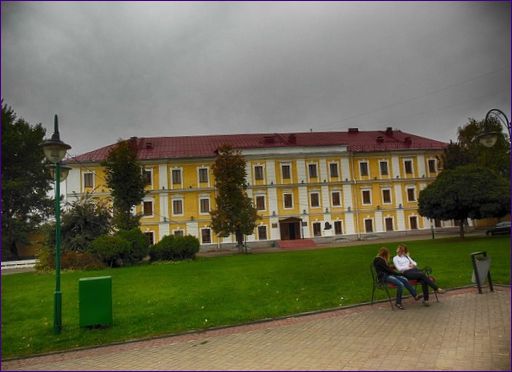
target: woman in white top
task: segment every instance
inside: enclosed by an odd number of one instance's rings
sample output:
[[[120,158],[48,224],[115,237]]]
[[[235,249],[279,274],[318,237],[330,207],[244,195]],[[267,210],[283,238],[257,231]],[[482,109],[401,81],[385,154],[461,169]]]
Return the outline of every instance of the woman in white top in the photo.
[[[424,306],[429,306],[429,287],[434,288],[432,289],[438,293],[444,293],[445,291],[437,286],[425,273],[417,268],[417,264],[408,254],[408,250],[406,246],[402,244],[400,244],[397,249],[397,255],[393,259],[393,263],[396,270],[402,273],[407,279],[416,280],[420,282],[422,286],[424,300],[423,301]]]

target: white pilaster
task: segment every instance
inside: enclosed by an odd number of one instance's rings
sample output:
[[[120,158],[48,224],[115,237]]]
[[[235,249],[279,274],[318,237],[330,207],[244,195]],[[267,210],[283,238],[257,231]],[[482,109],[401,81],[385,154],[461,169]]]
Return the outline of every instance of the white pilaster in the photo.
[[[352,176],[350,170],[350,165],[349,158],[345,157],[344,157],[342,158],[341,159],[341,179],[343,180],[347,180],[345,179],[351,180],[352,178]]]
[[[272,184],[271,183],[275,184],[276,182],[275,163],[273,160],[266,160],[266,164],[265,168],[266,172],[266,179],[268,184]]]
[[[395,155],[393,155],[392,158],[392,177],[395,179],[400,176],[400,166],[399,157]]]
[[[326,159],[320,159],[320,167],[319,165],[320,171],[320,179],[322,183],[324,180],[328,180],[328,176]]]
[[[159,167],[159,180],[158,185],[159,183],[159,189],[167,189],[169,188],[168,179],[169,181],[168,172],[168,168],[166,164],[160,164]]]
[[[298,183],[302,184],[302,181],[307,182],[306,168],[304,159],[300,159],[296,160],[297,173],[297,177]]]
[[[417,155],[418,173],[418,177],[426,177],[426,171],[425,162],[425,158],[423,154],[419,154],[420,155]]]
[[[345,233],[349,235],[357,233],[355,232],[354,219],[354,213],[350,212],[347,212],[346,211],[344,220],[345,224]]]
[[[397,227],[398,231],[404,231],[406,230],[405,223],[405,217],[404,210],[402,209],[397,209],[396,215],[397,217]]]
[[[384,232],[383,219],[382,211],[376,211],[375,214],[375,226],[376,232]]]

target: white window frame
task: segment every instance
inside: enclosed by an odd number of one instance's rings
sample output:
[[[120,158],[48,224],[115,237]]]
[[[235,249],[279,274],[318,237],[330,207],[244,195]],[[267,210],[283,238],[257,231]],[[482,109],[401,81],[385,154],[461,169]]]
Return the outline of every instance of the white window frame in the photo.
[[[409,215],[408,219],[409,225],[409,229],[411,230],[419,230],[419,219],[417,215]],[[416,228],[414,229],[412,227],[411,219],[413,219],[413,217],[416,221]]]
[[[257,164],[253,166],[254,182],[261,181],[265,182],[265,170],[264,166],[260,164]],[[262,178],[260,179],[256,178],[256,168],[261,168],[261,170]]]
[[[153,199],[144,199],[141,203],[142,213],[142,217],[145,218],[149,218],[154,217],[154,212],[155,214],[154,207],[155,207],[154,204],[155,204]],[[145,212],[145,204],[147,203],[151,203],[151,215],[146,215]]]
[[[308,179],[319,179],[319,173],[318,164],[315,162],[308,162],[307,165]],[[316,176],[312,176],[310,167],[314,167],[315,175]]]
[[[365,229],[365,233],[371,233],[375,232],[374,219],[372,218],[364,218],[363,220],[363,224]],[[371,221],[371,223],[372,231],[367,231],[366,221]]]
[[[198,213],[201,215],[209,215],[209,213],[211,209],[210,196],[199,196],[198,207]],[[208,210],[207,212],[203,212],[201,202],[203,200],[208,200]]]
[[[342,207],[342,196],[341,191],[337,190],[333,190],[332,192],[331,190],[331,206],[334,207]],[[339,204],[334,204],[334,201],[333,194],[338,194],[339,196]]]
[[[292,171],[292,167],[290,162],[284,162],[280,164],[281,166],[280,165],[281,176],[281,180],[290,180],[290,182],[293,178]],[[288,167],[289,169],[289,178],[284,178],[284,173],[283,169],[284,167]]]
[[[389,205],[393,203],[393,200],[392,189],[387,187],[381,189],[381,198],[382,204]],[[384,191],[389,191],[390,201],[388,202],[385,201],[384,195]]]
[[[379,160],[379,173],[381,177],[389,177],[390,175],[389,161],[384,159],[385,160]],[[386,165],[387,174],[383,174],[382,172],[381,163],[385,163]]]
[[[203,227],[200,229],[201,243],[202,244],[212,244],[213,239],[212,238],[212,229],[209,227]],[[205,242],[203,239],[203,232],[204,230],[208,230],[209,232],[210,241],[209,242]]]
[[[267,225],[263,224],[262,225],[258,225],[256,230],[257,230],[258,241],[259,240],[268,240],[268,233],[269,229],[268,229]],[[260,236],[260,228],[265,228],[265,239],[261,239]]]
[[[367,205],[372,205],[373,200],[372,195],[372,190],[369,188],[364,188],[366,189],[361,189],[361,201],[362,205],[369,206]],[[364,198],[364,192],[367,192],[365,191],[369,192],[369,197],[370,201],[369,203],[365,203]]]
[[[344,230],[343,221],[344,220],[335,220],[337,221],[333,221],[333,230],[335,235],[343,235]],[[341,226],[341,234],[337,234],[336,232],[336,228],[335,227],[338,222]]]
[[[414,186],[407,186],[406,189],[407,201],[411,203],[416,202],[417,202],[416,189],[416,187]],[[412,201],[409,197],[409,190],[413,190],[413,194],[414,198]]]
[[[283,192],[282,196],[283,202],[282,200],[283,205],[283,209],[289,210],[294,208],[294,201],[293,192]],[[285,199],[285,195],[291,195],[291,205],[290,207],[286,207]]]
[[[180,186],[180,188],[182,188],[183,182],[183,168],[176,168],[176,167],[171,169],[171,184],[173,187],[174,188],[176,186]],[[180,175],[180,183],[174,183],[174,179],[173,174],[174,171],[178,171]]]
[[[154,174],[153,172],[153,168],[143,168],[142,173],[143,171],[144,179],[144,183],[146,179],[146,172],[149,172],[150,174],[150,183],[146,183],[145,182],[144,187],[147,187],[151,189],[153,188],[153,178]]]
[[[436,158],[428,158],[427,161],[427,167],[429,174],[437,174],[438,172],[438,163]],[[434,170],[433,173],[430,169],[430,162],[434,161]]]
[[[367,160],[360,160],[358,161],[359,167],[359,176],[362,177],[369,177],[371,176],[370,171],[369,161]],[[366,164],[367,172],[367,174],[365,175],[362,174],[362,167],[361,169],[362,164]]]
[[[320,192],[316,191],[313,191],[309,193],[309,200],[310,208],[320,208],[322,207],[320,197]],[[317,196],[318,205],[313,205],[313,197],[312,197],[315,193]]]
[[[91,188],[94,189],[95,185],[95,172],[87,171],[88,172],[83,172],[82,175],[83,185],[83,189],[87,188]],[[85,176],[87,175],[91,175],[92,185],[93,186],[86,186],[85,183]]]
[[[384,228],[386,232],[389,231],[395,231],[395,225],[393,216],[388,216],[384,217]],[[393,229],[389,230],[387,228],[386,220],[390,219],[391,219],[392,224],[391,224]]]
[[[321,237],[322,235],[322,223],[318,221],[316,221],[312,223],[312,230],[313,230],[312,232],[314,237]],[[319,225],[320,227],[319,232],[320,230],[320,234],[319,235],[315,235],[315,226],[316,226]]]
[[[184,216],[184,198],[182,197],[173,197],[171,200],[171,212],[173,216]],[[177,213],[175,213],[174,203],[175,201],[181,203],[181,214]]]
[[[412,158],[406,158],[408,159],[403,159],[402,165],[403,163],[403,169],[404,175],[405,177],[409,176],[414,177],[415,173],[414,172],[414,162]],[[406,163],[407,163],[410,162],[411,164],[411,173],[407,173],[406,170],[407,170]]]
[[[336,179],[341,178],[340,169],[340,167],[339,162],[335,161],[328,163],[329,174],[329,178],[332,179]],[[333,176],[331,166],[333,165],[337,166],[336,167],[337,176]]]
[[[209,171],[209,167],[205,166],[201,166],[197,168],[197,184],[199,185],[204,184],[208,184],[209,187],[210,182]],[[201,170],[206,170],[206,178],[207,178],[206,182],[201,182],[201,178],[200,176]]]
[[[265,211],[267,210],[266,195],[264,194],[256,194],[254,197],[255,203],[255,207],[257,210],[258,211]],[[259,209],[258,206],[258,202],[257,204],[258,198],[263,198],[263,204],[264,208],[263,209]]]

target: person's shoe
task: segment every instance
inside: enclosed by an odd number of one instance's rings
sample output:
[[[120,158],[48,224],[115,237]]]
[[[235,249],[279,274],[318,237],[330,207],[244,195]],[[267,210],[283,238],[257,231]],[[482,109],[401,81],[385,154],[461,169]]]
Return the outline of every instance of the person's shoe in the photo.
[[[423,298],[423,295],[421,294],[419,294],[417,295],[413,298],[417,301]]]
[[[441,288],[438,288],[435,292],[439,294],[443,294],[447,292],[443,289]]]
[[[396,307],[401,310],[405,310],[405,309],[402,305],[397,303],[396,305],[395,303],[395,307]]]
[[[422,306],[429,307],[430,305],[429,301],[424,300],[422,303],[424,305]]]

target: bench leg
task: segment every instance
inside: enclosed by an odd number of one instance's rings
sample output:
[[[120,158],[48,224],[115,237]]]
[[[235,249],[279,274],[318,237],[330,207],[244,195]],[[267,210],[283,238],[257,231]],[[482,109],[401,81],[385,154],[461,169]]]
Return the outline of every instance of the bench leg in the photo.
[[[384,287],[384,288],[388,297],[389,302],[392,309],[393,311],[394,309],[393,302],[392,302],[390,294],[387,286]]]

